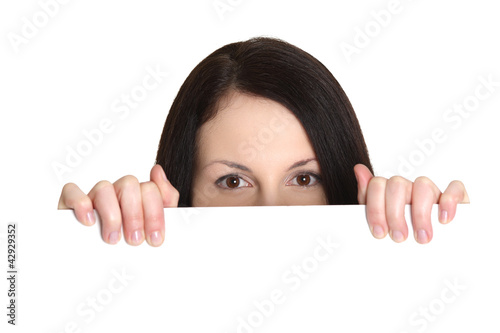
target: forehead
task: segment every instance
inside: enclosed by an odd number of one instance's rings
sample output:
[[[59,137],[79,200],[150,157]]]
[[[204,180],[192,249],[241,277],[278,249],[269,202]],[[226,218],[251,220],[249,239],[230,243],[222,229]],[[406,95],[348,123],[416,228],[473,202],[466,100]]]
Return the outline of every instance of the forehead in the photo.
[[[258,162],[275,162],[282,161],[286,163],[291,159],[314,157],[314,151],[307,135],[302,125],[291,111],[280,104],[265,98],[234,92],[229,95],[221,101],[219,109],[215,117],[201,126],[197,134],[198,146],[198,157],[202,163],[212,159],[226,159],[237,160],[243,163]]]

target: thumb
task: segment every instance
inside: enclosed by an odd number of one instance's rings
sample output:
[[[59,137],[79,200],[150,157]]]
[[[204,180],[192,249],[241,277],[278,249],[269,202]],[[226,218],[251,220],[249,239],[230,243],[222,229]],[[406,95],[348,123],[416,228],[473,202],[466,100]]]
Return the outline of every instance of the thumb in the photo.
[[[177,207],[179,199],[179,193],[170,182],[167,178],[163,169],[158,163],[151,169],[150,177],[151,181],[155,183],[159,190],[161,194],[162,199],[164,208],[171,207]]]
[[[358,188],[358,203],[363,205],[366,204],[366,197],[368,184],[370,180],[374,177],[370,170],[365,165],[361,164],[356,164],[354,167],[354,172],[357,180]]]

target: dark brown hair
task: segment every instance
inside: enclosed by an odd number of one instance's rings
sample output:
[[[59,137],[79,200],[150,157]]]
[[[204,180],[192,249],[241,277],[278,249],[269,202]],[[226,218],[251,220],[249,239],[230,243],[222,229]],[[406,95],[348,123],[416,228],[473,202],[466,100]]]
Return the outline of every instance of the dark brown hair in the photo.
[[[236,91],[270,99],[283,105],[293,113],[301,123],[309,137],[321,169],[321,180],[329,204],[357,204],[357,182],[353,170],[354,164],[361,163],[365,165],[373,172],[365,142],[356,116],[350,102],[340,85],[328,69],[318,60],[306,52],[286,42],[277,39],[261,37],[226,45],[215,51],[196,66],[182,85],[169,111],[160,141],[156,160],[164,169],[167,177],[180,194],[179,207],[191,205],[191,191],[196,150],[196,134],[201,125],[216,115],[218,101],[232,91]]]

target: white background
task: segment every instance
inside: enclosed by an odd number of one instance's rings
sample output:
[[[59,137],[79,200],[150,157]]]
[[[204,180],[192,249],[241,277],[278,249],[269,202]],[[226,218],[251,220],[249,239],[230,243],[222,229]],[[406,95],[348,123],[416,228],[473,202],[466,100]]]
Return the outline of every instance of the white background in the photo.
[[[500,54],[498,9],[493,1],[420,1],[400,0],[397,14],[392,14],[388,24],[370,32],[369,41],[349,58],[340,49],[346,42],[354,47],[360,31],[376,26],[375,14],[390,7],[391,1],[219,1],[231,7],[220,16],[214,6],[214,1],[69,1],[59,7],[44,25],[17,47],[12,44],[12,36],[22,36],[27,20],[31,22],[40,17],[42,1],[3,2],[0,6],[0,111],[0,142],[2,161],[0,165],[0,222],[17,222],[25,232],[34,224],[51,227],[49,216],[54,213],[62,186],[67,182],[75,182],[87,192],[101,178],[113,181],[129,173],[145,181],[154,162],[158,142],[169,107],[183,81],[195,65],[214,50],[228,43],[262,35],[278,37],[298,46],[315,56],[330,69],[350,98],[362,127],[376,174],[387,176],[400,173],[401,160],[419,155],[425,158],[404,175],[411,180],[421,175],[429,176],[443,191],[451,180],[458,179],[464,182],[479,219],[490,222],[491,228],[500,222],[495,208],[498,203],[498,164],[500,85],[454,128],[443,118],[448,109],[467,100],[481,83],[480,76],[500,83]],[[161,69],[169,73],[161,85],[122,120],[112,110],[113,102],[142,82],[148,67]],[[54,163],[65,163],[68,147],[75,149],[85,138],[83,132],[97,128],[104,118],[112,119],[114,128],[78,165],[59,179],[53,167]],[[426,155],[419,153],[416,141],[428,140],[435,128],[442,128],[447,138]],[[49,243],[65,236],[54,230]],[[481,232],[492,233],[487,223]]]

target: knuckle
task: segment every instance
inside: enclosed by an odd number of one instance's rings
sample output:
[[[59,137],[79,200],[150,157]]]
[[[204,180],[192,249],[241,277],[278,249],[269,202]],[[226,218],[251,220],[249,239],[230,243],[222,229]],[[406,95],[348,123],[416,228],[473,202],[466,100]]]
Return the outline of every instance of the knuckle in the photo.
[[[390,230],[396,227],[401,225],[401,223],[400,219],[396,216],[392,214],[387,214],[386,217],[387,224]]]
[[[72,204],[75,208],[77,210],[92,210],[93,208],[92,202],[91,201],[89,197],[85,195],[86,196],[82,196],[73,200]]]
[[[413,216],[413,218],[417,221],[424,221],[426,217],[426,215],[422,212],[415,212]]]
[[[405,184],[407,183],[407,179],[404,178],[404,177],[396,175],[397,176],[392,176],[388,181],[388,183],[395,184]]]
[[[422,225],[427,222],[427,220],[431,217],[424,211],[420,209],[413,212],[412,213],[412,218],[417,224]]]
[[[368,186],[376,186],[378,187],[385,186],[387,182],[387,179],[379,176],[375,176],[377,177],[373,177],[369,182]]]
[[[146,194],[149,194],[153,192],[158,193],[159,193],[159,190],[155,183],[151,181],[149,181],[140,184],[141,188],[141,191]]]
[[[141,208],[129,210],[125,215],[122,211],[123,221],[127,228],[128,227],[132,227],[141,226],[143,222],[144,218],[143,217],[143,213]]]
[[[148,227],[155,227],[159,225],[164,222],[164,219],[162,215],[158,213],[159,214],[152,214],[149,216],[147,218],[145,222]]]
[[[423,186],[433,185],[434,184],[428,177],[422,176],[420,176],[415,179],[415,184],[418,185],[416,184]]]
[[[385,210],[382,207],[369,205],[368,207],[367,205],[367,219],[370,224],[383,224],[383,225],[387,224],[387,218]]]
[[[387,179],[383,177],[379,176],[374,176],[371,180],[371,181],[378,182],[383,182],[387,181]]]
[[[106,180],[101,180],[103,181],[99,181],[94,187],[94,190],[97,191],[108,190],[113,188],[113,184]]]
[[[110,229],[113,229],[117,227],[122,225],[122,217],[120,213],[110,212],[100,212],[102,221],[105,226]]]
[[[79,187],[76,184],[72,183],[67,183],[63,186],[62,191],[64,193],[66,193],[71,191]]]
[[[465,189],[465,186],[462,181],[458,180],[453,180],[450,184],[454,186],[458,186],[457,187]]]
[[[456,202],[457,200],[452,194],[448,193],[444,192],[446,193],[441,194],[440,198],[439,199],[439,203],[444,204],[452,204]]]
[[[132,175],[128,175],[119,179],[115,184],[117,186],[119,186],[123,188],[127,188],[136,187],[139,183],[138,179],[134,176]]]
[[[408,184],[408,181],[404,178],[400,176],[392,176],[387,182],[387,188],[389,192],[392,192],[397,193],[405,189]]]
[[[63,202],[76,210],[89,210],[93,208],[92,202],[89,197],[82,192],[76,184],[72,183],[69,183],[64,185],[62,192],[62,198]],[[78,193],[78,195],[71,195],[72,192]]]
[[[385,229],[387,229],[387,221],[384,215],[380,214],[373,214],[369,216],[368,215],[367,220],[369,225],[379,225],[381,226]]]
[[[367,195],[366,200],[367,204],[373,200],[377,201],[376,197],[378,198],[384,192],[387,190],[387,179],[386,179],[382,177],[373,177],[369,182],[367,188]]]

